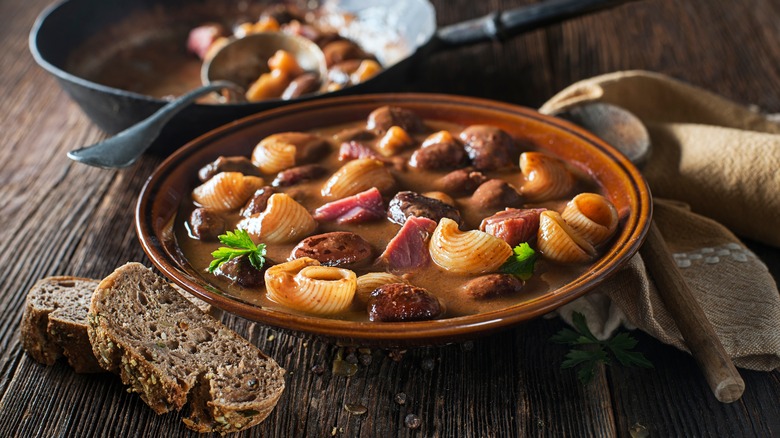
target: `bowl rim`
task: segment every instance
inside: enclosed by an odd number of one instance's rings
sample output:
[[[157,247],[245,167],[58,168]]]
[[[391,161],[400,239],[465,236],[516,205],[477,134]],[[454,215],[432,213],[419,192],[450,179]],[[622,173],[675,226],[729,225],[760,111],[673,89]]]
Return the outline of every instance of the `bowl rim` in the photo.
[[[339,341],[393,345],[430,345],[458,339],[471,338],[510,327],[547,313],[583,295],[611,275],[637,253],[648,231],[652,214],[652,199],[648,185],[639,171],[630,161],[613,147],[589,132],[567,121],[542,114],[530,108],[486,99],[443,94],[419,93],[382,93],[327,98],[299,103],[261,112],[221,126],[187,143],[171,155],[156,168],[146,182],[139,196],[135,213],[136,232],[144,251],[163,274],[189,292],[215,306],[245,318],[282,329],[305,333]],[[287,313],[244,303],[233,298],[206,290],[191,280],[163,248],[161,238],[155,231],[152,214],[156,190],[166,180],[169,173],[188,158],[190,152],[197,150],[222,137],[253,125],[296,113],[337,105],[363,104],[371,102],[377,106],[415,102],[431,105],[438,103],[455,104],[501,111],[517,116],[531,119],[564,131],[605,154],[630,182],[634,190],[631,194],[632,202],[636,202],[626,218],[623,228],[629,228],[633,231],[622,240],[613,242],[614,251],[608,251],[595,261],[590,269],[562,287],[549,294],[502,309],[464,316],[427,321],[384,323],[380,322],[356,322]]]

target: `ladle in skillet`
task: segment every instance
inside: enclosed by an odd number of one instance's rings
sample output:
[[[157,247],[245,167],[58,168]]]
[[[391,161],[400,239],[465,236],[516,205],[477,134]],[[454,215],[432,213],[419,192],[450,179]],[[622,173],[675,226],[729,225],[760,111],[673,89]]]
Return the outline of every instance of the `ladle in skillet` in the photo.
[[[75,161],[102,168],[123,168],[131,165],[149,148],[172,117],[193,103],[200,97],[209,93],[226,89],[242,97],[247,85],[269,70],[267,64],[268,60],[278,50],[283,50],[293,55],[304,71],[317,72],[320,78],[325,78],[327,70],[324,54],[316,44],[306,38],[278,32],[252,34],[242,38],[232,40],[209,60],[203,64],[201,71],[201,79],[204,85],[171,101],[149,117],[110,138],[98,143],[68,152],[68,157]]]
[[[337,95],[381,90],[387,83],[402,77],[415,60],[441,49],[453,48],[491,40],[500,41],[551,24],[613,7],[633,0],[548,0],[505,11],[501,11],[419,35],[408,35],[418,39],[408,41],[413,52],[387,67],[369,81],[326,94]],[[86,148],[69,153],[70,158],[84,163],[101,167],[124,167],[133,163],[139,154],[149,148],[148,144],[158,136],[163,126],[171,122],[164,132],[188,132],[189,138],[206,130],[262,110],[279,106],[286,101],[272,100],[231,105],[196,105],[174,118],[175,111],[165,110],[165,116],[153,123],[141,120],[142,127],[130,128],[117,135],[123,139],[116,141],[129,149],[112,153],[110,144],[99,149]],[[50,55],[61,52],[49,47],[38,50],[39,39],[59,39],[62,32],[51,26],[43,26],[48,21],[72,23],[68,16],[69,8],[63,6],[41,16],[31,34],[31,49],[38,62],[61,79],[85,110],[95,122],[109,132],[116,131],[136,121],[139,113],[145,114],[150,98],[119,90],[110,90],[82,81],[77,81],[47,60],[43,53]],[[431,8],[418,11],[423,22],[433,18],[426,15],[432,13]],[[327,93],[303,95],[297,101],[316,98]],[[198,94],[191,93],[178,100],[194,100]],[[142,141],[140,145],[124,144],[134,139]],[[102,110],[106,107],[117,109],[109,114]],[[66,5],[76,7],[76,1],[68,1]],[[102,158],[103,153],[115,156]],[[209,91],[199,90],[202,94]]]
[[[656,224],[652,220],[646,239],[640,250],[644,262],[657,286],[658,292],[681,333],[692,355],[701,369],[711,389],[718,400],[728,404],[739,399],[744,391],[744,382],[722,345],[712,326],[679,270]],[[566,109],[556,115],[582,126],[614,146],[635,164],[640,165],[644,164],[651,151],[651,141],[645,126],[635,115],[617,106],[598,102],[581,104]]]

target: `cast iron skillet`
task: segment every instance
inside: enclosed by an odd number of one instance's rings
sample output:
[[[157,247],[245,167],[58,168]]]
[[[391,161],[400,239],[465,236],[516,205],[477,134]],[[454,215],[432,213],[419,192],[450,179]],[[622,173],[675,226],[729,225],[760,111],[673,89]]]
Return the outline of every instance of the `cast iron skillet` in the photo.
[[[550,0],[503,12],[498,11],[483,17],[449,26],[437,30],[435,10],[427,0],[339,0],[338,8],[355,14],[359,20],[370,23],[381,22],[377,27],[396,32],[408,48],[395,62],[374,78],[364,83],[335,92],[306,96],[289,101],[274,100],[252,103],[213,105],[193,105],[172,119],[152,149],[162,152],[179,144],[224,123],[264,110],[291,103],[327,96],[397,90],[397,86],[403,83],[415,61],[436,51],[492,40],[503,40],[518,34],[584,14],[612,7],[631,0]],[[147,117],[165,104],[165,100],[102,85],[80,77],[68,64],[69,57],[88,39],[111,26],[119,26],[124,18],[140,11],[161,10],[169,25],[143,23],[126,29],[121,38],[105,42],[106,50],[124,45],[143,44],[148,39],[172,32],[180,32],[183,46],[187,30],[211,19],[201,11],[211,9],[207,0],[137,0],[133,1],[65,0],[41,12],[30,34],[30,48],[36,62],[56,77],[62,87],[80,106],[90,119],[106,132],[113,134]],[[221,1],[214,9],[214,14],[247,14],[238,1]],[[267,0],[260,0],[254,3],[272,3]]]

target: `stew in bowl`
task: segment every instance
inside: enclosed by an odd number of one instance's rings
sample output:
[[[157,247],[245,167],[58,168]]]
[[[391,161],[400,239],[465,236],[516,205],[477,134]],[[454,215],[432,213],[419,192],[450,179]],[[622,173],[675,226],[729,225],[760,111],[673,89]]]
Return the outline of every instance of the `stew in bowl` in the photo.
[[[156,266],[179,285],[220,308],[269,325],[359,345],[405,346],[445,342],[491,332],[553,310],[599,284],[636,252],[648,227],[651,206],[648,188],[636,169],[613,148],[569,123],[516,106],[483,100],[441,95],[408,94],[327,99],[263,113],[217,129],[182,148],[156,170],[142,192],[137,209],[137,226],[142,244]]]

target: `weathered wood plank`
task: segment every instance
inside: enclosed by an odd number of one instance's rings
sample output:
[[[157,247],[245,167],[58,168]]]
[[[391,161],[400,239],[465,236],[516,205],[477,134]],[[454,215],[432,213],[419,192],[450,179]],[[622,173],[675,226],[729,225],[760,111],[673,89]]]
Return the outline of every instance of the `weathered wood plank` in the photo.
[[[563,325],[557,320],[539,320],[468,344],[410,350],[400,362],[389,358],[386,351],[375,350],[354,377],[333,376],[330,369],[338,347],[272,330],[230,315],[224,321],[291,370],[278,409],[263,424],[236,436],[328,436],[335,430],[335,436],[560,436],[629,437],[629,429],[638,422],[658,436],[780,436],[780,373],[742,372],[748,388],[741,402],[725,406],[714,400],[691,358],[640,333],[640,348],[655,364],[653,371],[612,367],[600,371],[593,385],[581,387],[573,371],[558,368],[567,349],[546,341]],[[160,159],[146,156],[137,166],[121,171],[104,171],[70,163],[63,154],[68,150],[104,137],[27,54],[27,34],[35,16],[49,0],[0,1],[0,32],[6,53],[1,58],[0,142],[0,265],[5,267],[0,283],[0,361],[0,436],[62,436],[95,437],[197,436],[182,425],[180,412],[157,417],[135,394],[128,394],[114,375],[79,376],[62,364],[47,368],[34,363],[19,345],[18,326],[26,290],[41,276],[65,273],[101,277],[128,260],[148,262],[134,236],[132,209],[145,179]],[[780,73],[772,62],[780,57],[780,5],[769,0],[749,0],[736,7],[729,1],[646,0],[518,37],[503,44],[488,44],[439,53],[421,62],[416,78],[398,89],[465,94],[535,106],[572,81],[619,69],[642,68],[665,72],[770,111],[780,111]],[[444,25],[531,1],[436,0],[438,19]],[[753,246],[777,277],[780,272],[780,251],[757,244]],[[365,405],[367,413],[357,416],[344,410],[344,403]],[[419,429],[409,429],[403,422],[408,413],[420,418]],[[403,406],[393,400],[399,392],[407,395]],[[316,364],[325,370],[319,375],[311,370]]]

